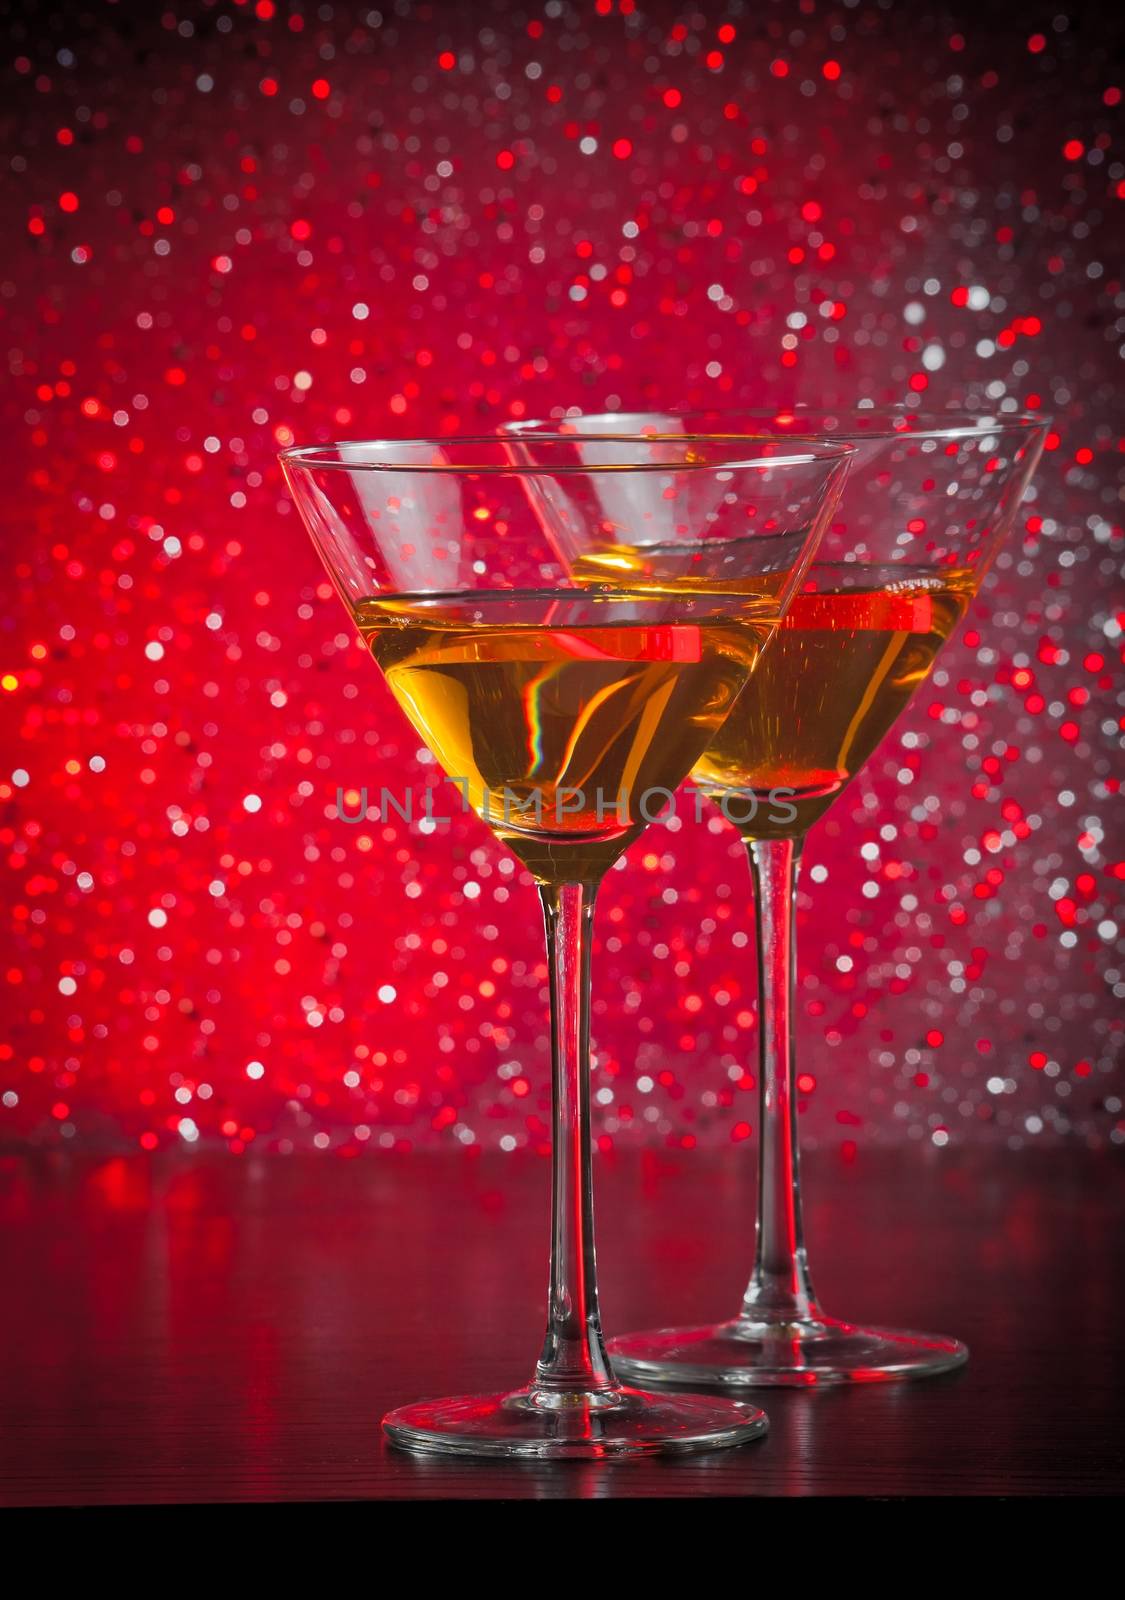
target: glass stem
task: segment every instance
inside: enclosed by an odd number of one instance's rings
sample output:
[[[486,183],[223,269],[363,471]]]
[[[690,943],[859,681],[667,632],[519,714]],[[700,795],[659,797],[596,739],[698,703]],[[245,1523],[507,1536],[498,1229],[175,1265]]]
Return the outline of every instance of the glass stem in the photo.
[[[782,1324],[819,1316],[807,1264],[800,1203],[794,1031],[796,968],[795,909],[796,881],[803,838],[747,841],[755,892],[759,985],[760,1094],[759,1189],[755,1264],[740,1314],[744,1322]]]
[[[582,882],[539,886],[545,921],[550,983],[553,1111],[552,1240],[547,1330],[531,1394],[541,1405],[566,1404],[580,1398],[607,1403],[617,1389],[603,1343],[598,1302],[594,1240],[591,1158],[589,1044],[591,942],[596,887]]]

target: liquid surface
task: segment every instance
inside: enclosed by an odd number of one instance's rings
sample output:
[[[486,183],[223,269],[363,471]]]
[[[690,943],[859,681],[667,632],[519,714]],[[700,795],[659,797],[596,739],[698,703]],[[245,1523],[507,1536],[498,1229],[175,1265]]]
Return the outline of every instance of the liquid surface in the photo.
[[[806,583],[817,587],[797,596],[761,657],[748,690],[694,769],[694,780],[716,800],[735,790],[752,791],[758,806],[752,818],[737,823],[746,839],[801,836],[824,812],[870,756],[929,674],[938,651],[960,621],[976,589],[976,575],[969,571],[815,564]],[[751,801],[730,797],[727,802],[732,820],[748,816]],[[783,802],[769,800],[778,788],[795,791]]]
[[[756,606],[655,597],[484,595],[360,601],[355,618],[397,701],[449,777],[460,781],[469,804],[541,881],[596,881],[667,803],[660,790],[674,791],[729,712],[770,629]]]
[[[773,536],[757,535],[739,539],[685,540],[635,544],[619,543],[587,547],[567,564],[570,577],[577,583],[627,584],[631,592],[671,595],[685,590],[699,594],[738,595],[761,602],[765,614],[776,610],[779,595],[785,588],[808,535],[807,528]]]

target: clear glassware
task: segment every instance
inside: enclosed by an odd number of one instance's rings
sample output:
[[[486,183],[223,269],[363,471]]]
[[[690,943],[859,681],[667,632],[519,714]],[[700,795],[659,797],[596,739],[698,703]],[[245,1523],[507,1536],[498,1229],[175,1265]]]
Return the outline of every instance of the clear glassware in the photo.
[[[854,447],[842,501],[798,594],[755,675],[754,692],[739,702],[694,770],[695,782],[724,805],[747,846],[755,893],[759,983],[759,1176],[755,1263],[739,1314],[720,1324],[622,1335],[608,1345],[615,1370],[630,1380],[687,1384],[727,1390],[916,1377],[961,1366],[969,1351],[955,1338],[865,1326],[833,1318],[818,1305],[808,1266],[800,1199],[796,1108],[794,895],[804,837],[864,764],[903,711],[975,595],[1038,462],[1047,426],[1045,418],[954,413],[926,415],[904,409],[819,412],[799,408],[781,412],[609,413],[508,425],[524,458],[534,458],[537,439],[561,428],[598,451],[612,438],[737,440],[756,449],[764,438],[839,440]],[[737,821],[729,801],[749,790],[753,797]]]
[[[287,450],[280,457],[292,496],[332,579],[400,705],[465,800],[538,880],[550,970],[554,1134],[550,1284],[545,1342],[531,1382],[511,1392],[407,1404],[383,1420],[391,1441],[418,1451],[510,1456],[594,1458],[731,1445],[760,1436],[767,1424],[760,1410],[725,1397],[654,1395],[620,1384],[609,1367],[600,1326],[594,1252],[589,1121],[589,967],[594,895],[607,868],[665,805],[731,707],[800,581],[839,496],[849,451],[839,446],[765,442],[762,447],[628,444],[589,447],[579,462],[571,440],[541,442],[534,465],[514,465],[503,442],[495,439],[351,443]],[[541,531],[546,518],[575,559],[630,560],[636,547],[654,545],[685,572],[688,587],[677,590],[567,577]]]

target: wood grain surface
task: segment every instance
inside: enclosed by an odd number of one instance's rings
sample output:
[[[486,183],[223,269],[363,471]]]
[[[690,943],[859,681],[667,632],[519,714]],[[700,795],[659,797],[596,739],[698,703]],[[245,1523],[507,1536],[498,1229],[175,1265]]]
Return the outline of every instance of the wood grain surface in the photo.
[[[764,1443],[688,1458],[608,1464],[513,1465],[415,1459],[386,1447],[377,1424],[385,1410],[412,1398],[516,1386],[528,1377],[542,1334],[549,1168],[535,1156],[381,1155],[370,1159],[16,1155],[0,1159],[0,1276],[8,1306],[0,1324],[0,1503],[21,1506],[324,1500],[1120,1494],[1125,1487],[1123,1383],[1125,1165],[1111,1155],[1074,1151],[932,1153],[911,1149],[862,1155],[852,1166],[826,1154],[806,1162],[807,1229],[819,1293],[833,1314],[965,1337],[973,1355],[964,1372],[913,1384],[763,1394],[772,1427]],[[717,1155],[625,1155],[597,1161],[603,1315],[607,1330],[712,1319],[734,1313],[752,1256],[753,1178],[745,1149]]]

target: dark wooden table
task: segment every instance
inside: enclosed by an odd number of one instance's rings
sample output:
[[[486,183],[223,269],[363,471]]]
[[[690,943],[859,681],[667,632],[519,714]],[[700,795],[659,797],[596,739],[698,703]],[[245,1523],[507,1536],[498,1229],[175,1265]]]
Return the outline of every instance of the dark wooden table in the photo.
[[[807,1161],[808,1229],[820,1295],[836,1314],[962,1335],[974,1353],[963,1373],[915,1384],[765,1394],[773,1428],[764,1443],[694,1457],[602,1465],[510,1465],[415,1459],[386,1448],[377,1425],[383,1411],[410,1398],[514,1385],[526,1378],[539,1346],[545,1273],[548,1165],[537,1157],[407,1156],[265,1158],[17,1155],[0,1160],[0,1280],[8,1306],[0,1322],[0,1503],[26,1505],[369,1499],[1116,1494],[1125,1489],[1123,1379],[1125,1164],[1111,1156],[1079,1151],[941,1153],[865,1154],[851,1167],[828,1155]],[[732,1314],[749,1267],[754,1196],[745,1150],[714,1156],[629,1155],[597,1162],[604,1319],[608,1330]]]

